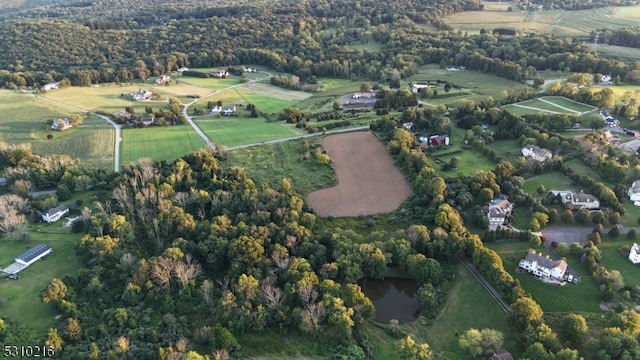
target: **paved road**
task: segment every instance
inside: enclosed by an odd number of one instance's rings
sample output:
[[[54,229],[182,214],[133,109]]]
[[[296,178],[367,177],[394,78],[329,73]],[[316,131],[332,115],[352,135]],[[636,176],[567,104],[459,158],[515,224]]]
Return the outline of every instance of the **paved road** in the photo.
[[[547,246],[550,246],[551,241],[556,241],[559,243],[566,243],[569,247],[572,243],[577,242],[583,245],[588,234],[592,233],[593,227],[560,226],[548,226],[541,231],[542,235],[547,238]]]
[[[505,313],[507,313],[511,311],[510,305],[505,301],[495,289],[484,277],[475,267],[472,263],[465,259],[466,260],[462,260],[463,265],[467,268],[476,279],[483,285],[493,299],[494,298],[498,303],[498,304]]]
[[[93,114],[106,121],[113,126],[115,130],[114,147],[114,171],[118,172],[120,168],[120,146],[122,139],[121,135],[121,131],[122,125],[116,123],[111,119],[107,116],[97,114]],[[90,110],[85,109],[72,105],[55,100],[47,98],[34,95],[37,99],[53,103],[73,109],[78,111],[85,112],[89,112]]]

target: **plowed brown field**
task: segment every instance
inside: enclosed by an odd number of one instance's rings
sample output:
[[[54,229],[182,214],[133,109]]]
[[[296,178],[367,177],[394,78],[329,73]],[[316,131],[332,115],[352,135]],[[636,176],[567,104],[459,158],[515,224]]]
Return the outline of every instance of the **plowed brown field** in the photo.
[[[319,216],[327,216],[344,217],[376,214],[389,212],[396,209],[406,200],[410,193],[410,188],[404,177],[395,166],[391,157],[383,145],[373,134],[366,132],[355,132],[328,136],[323,139],[323,146],[331,156],[338,181],[338,185],[310,193],[307,199],[309,205]]]

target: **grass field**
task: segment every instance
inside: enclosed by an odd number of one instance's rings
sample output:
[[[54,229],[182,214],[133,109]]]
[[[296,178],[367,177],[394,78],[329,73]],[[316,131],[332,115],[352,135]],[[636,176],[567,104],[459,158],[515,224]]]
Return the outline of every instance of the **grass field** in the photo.
[[[568,108],[581,113],[591,111],[596,109],[596,107],[578,102],[564,97],[558,96],[546,96],[541,98],[563,107]]]
[[[121,162],[123,165],[129,163],[134,163],[141,158],[150,158],[156,161],[166,160],[169,161],[174,160],[179,156],[183,155],[198,149],[204,146],[203,142],[189,125],[178,125],[180,126],[125,129],[122,132],[122,137]]]
[[[493,142],[487,143],[487,147],[488,146],[496,151],[504,159],[513,162],[522,155],[522,147],[516,138],[511,140],[498,140]]]
[[[20,279],[14,281],[0,278],[0,317],[12,319],[18,321],[27,328],[33,329],[43,338],[48,328],[54,326],[56,314],[52,312],[50,305],[42,303],[39,298],[39,294],[50,282],[54,278],[62,278],[67,275],[74,275],[77,271],[79,264],[75,256],[75,245],[80,238],[80,234],[71,234],[67,228],[63,228],[59,223],[50,225],[43,225],[43,233],[31,232],[32,241],[28,243],[5,240],[0,241],[0,267],[5,267],[13,263],[13,258],[30,248],[40,243],[45,243],[53,247],[53,253],[45,259],[35,263],[19,273]]]
[[[470,70],[456,71],[449,71],[442,69],[436,63],[419,67],[417,74],[408,78],[403,80],[402,85],[404,87],[411,83],[432,80],[430,81],[442,80],[450,82],[461,87],[463,91],[469,94],[461,98],[423,99],[427,104],[448,104],[465,99],[470,99],[478,101],[483,100],[490,96],[496,99],[501,98],[507,93],[511,91],[520,92],[526,89],[531,89],[528,85],[498,77]]]
[[[434,159],[434,157],[449,163],[454,156],[458,159],[457,170],[452,170],[444,172],[444,176],[461,175],[469,175],[476,174],[479,170],[488,171],[494,169],[496,164],[486,157],[479,153],[468,145],[464,145],[464,138],[466,130],[452,126],[450,137],[450,145],[434,151],[427,151],[426,153],[430,163],[436,169],[441,169],[442,165],[438,164]],[[463,150],[454,154],[447,154],[448,152]]]
[[[580,115],[583,113],[588,113],[583,116],[587,116],[589,112],[595,110],[596,108],[592,106],[574,101],[563,97],[555,96],[547,96],[536,99],[528,100],[504,106],[503,109],[505,109],[516,115],[521,115],[543,113],[555,113],[575,115]]]
[[[472,327],[477,329],[490,328],[500,331],[504,334],[505,340],[504,346],[517,358],[521,355],[516,342],[517,335],[507,322],[506,315],[480,284],[468,271],[461,266],[457,266],[455,282],[445,302],[444,307],[436,319],[429,321],[421,320],[401,325],[401,329],[418,341],[427,342],[438,359],[457,360],[471,359],[466,352],[458,346],[458,338],[455,332],[459,334]],[[366,325],[366,330],[373,348],[374,359],[399,359],[397,352],[397,343],[400,339],[390,336],[383,326],[370,323]]]
[[[260,112],[267,113],[279,113],[283,108],[294,106],[297,102],[293,100],[288,100],[269,96],[267,90],[272,85],[260,84],[264,93],[256,93],[251,91],[257,89],[257,84],[253,84],[253,88],[238,87],[226,90],[201,100],[194,106],[204,106],[210,101],[217,102],[218,100],[222,101],[224,105],[235,105],[240,113],[246,112],[248,114],[250,113],[242,108],[250,103],[255,105]],[[307,93],[295,92],[307,96]],[[291,90],[281,89],[285,91]],[[280,89],[276,87],[274,89]]]
[[[607,235],[603,235],[602,243],[599,247],[601,251],[603,264],[607,270],[619,270],[624,279],[625,285],[631,287],[640,285],[640,265],[632,264],[628,258],[628,251],[623,254],[618,250],[625,245],[629,249],[638,239],[629,239],[624,235],[616,239],[612,238]]]
[[[501,257],[506,271],[519,280],[524,290],[531,294],[545,312],[562,312],[575,311],[597,313],[601,312],[599,305],[601,295],[597,284],[593,278],[589,275],[588,271],[578,259],[570,256],[567,259],[569,266],[577,271],[581,278],[581,282],[577,285],[569,284],[561,287],[544,283],[537,280],[529,274],[515,272],[519,262],[526,254],[531,245],[527,242],[511,241],[503,241],[484,244],[498,253]],[[547,254],[546,250],[541,247],[535,250]],[[580,299],[578,302],[572,299]]]
[[[509,28],[526,32],[553,33],[560,36],[587,36],[592,30],[599,29],[603,27],[618,28],[626,26],[637,26],[640,15],[640,7],[612,7],[584,10],[569,11],[563,10],[551,10],[528,12],[516,10],[510,11],[503,7],[497,6],[493,7],[485,7],[485,11],[478,11],[460,12],[444,17],[443,21],[457,30],[466,31],[470,33],[478,33],[482,28],[490,31],[496,28]]]
[[[69,108],[43,100],[39,97],[7,91],[0,91],[0,111],[3,115],[0,121],[0,140],[10,144],[30,143],[34,153],[42,155],[60,154],[78,158],[96,167],[110,167],[113,161],[113,154],[114,132],[110,125],[95,116],[86,120],[84,125],[61,132],[51,131],[46,124],[47,120],[70,116],[78,112]],[[53,139],[47,139],[48,134],[54,135]]]
[[[225,146],[232,146],[256,143],[264,141],[293,137],[304,134],[301,130],[297,129],[290,124],[266,122],[264,118],[228,117],[222,118],[196,119],[197,124],[207,135],[211,140],[217,144]]]
[[[294,190],[305,197],[311,191],[336,185],[335,172],[328,166],[319,165],[314,159],[302,160],[306,152],[315,148],[320,142],[320,137],[307,140],[295,140],[256,147],[235,150],[227,153],[228,163],[246,168],[247,174],[258,184],[266,183],[273,188],[279,188],[282,178],[290,179]]]
[[[214,78],[207,78],[189,77],[185,76],[180,78],[179,80],[181,84],[187,84],[195,86],[201,88],[207,89],[211,91],[215,91],[219,90],[235,85],[240,84],[240,77],[236,76],[230,76],[224,79]]]
[[[547,191],[547,192],[551,190],[577,190],[570,179],[562,173],[554,171],[555,172],[545,172],[544,174],[536,175],[526,178],[523,188],[527,193],[531,194],[535,197],[541,198],[546,196],[546,192],[542,195],[538,195],[536,191],[539,186],[543,184]]]

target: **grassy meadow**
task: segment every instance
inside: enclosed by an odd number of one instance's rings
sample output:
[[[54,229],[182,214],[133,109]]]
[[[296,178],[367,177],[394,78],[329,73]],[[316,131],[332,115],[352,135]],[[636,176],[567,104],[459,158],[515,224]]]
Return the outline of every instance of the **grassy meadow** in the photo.
[[[254,104],[260,112],[267,113],[278,113],[284,108],[293,106],[298,102],[290,100],[281,99],[253,92],[248,88],[240,87],[236,87],[218,93],[198,102],[195,106],[205,106],[210,101],[216,102],[221,100],[225,106],[236,105],[237,110],[241,113],[245,112],[249,114],[248,110],[244,110],[244,106],[250,104]],[[272,87],[279,90],[280,88],[266,84],[260,84],[266,87]],[[267,92],[268,88],[263,89]]]
[[[12,263],[14,258],[30,248],[40,243],[45,243],[53,247],[53,253],[46,258],[33,264],[19,273],[20,277],[17,281],[0,278],[0,318],[8,318],[18,321],[27,328],[34,329],[41,339],[49,327],[53,327],[55,323],[55,316],[49,304],[42,303],[39,298],[39,293],[46,288],[53,278],[62,278],[67,275],[75,275],[79,266],[75,253],[75,246],[80,238],[80,234],[71,234],[67,228],[62,228],[61,221],[55,224],[41,226],[42,232],[30,232],[32,236],[32,241],[28,243],[20,241],[0,240],[0,267],[4,268]]]
[[[289,124],[268,122],[263,118],[235,117],[226,117],[202,119],[197,119],[196,123],[214,143],[228,147],[233,146],[256,143],[271,140],[293,137],[304,134],[302,131]]]
[[[123,165],[129,163],[134,163],[141,158],[150,158],[156,161],[164,160],[169,161],[175,160],[177,157],[196,150],[204,146],[204,144],[202,140],[189,125],[181,125],[177,126],[140,128],[123,129],[122,134],[123,140],[121,144],[121,162]]]
[[[320,165],[312,158],[304,161],[304,156],[307,151],[311,151],[321,143],[320,137],[306,140],[295,140],[256,147],[235,150],[227,152],[227,161],[231,164],[245,168],[248,175],[258,184],[266,183],[273,188],[279,188],[282,178],[288,178],[291,182],[294,190],[304,196],[315,190],[335,185],[336,180],[334,171],[327,165]]]
[[[527,193],[531,194],[535,197],[541,198],[545,196],[548,191],[553,190],[571,190],[578,191],[570,178],[559,172],[554,171],[552,172],[546,172],[542,174],[534,175],[526,178],[523,188]],[[546,192],[542,195],[538,195],[536,191],[540,185],[544,185]]]
[[[640,285],[640,277],[637,275],[640,274],[640,265],[631,263],[628,259],[628,249],[624,253],[619,250],[623,247],[630,249],[634,242],[638,242],[638,238],[630,239],[623,235],[616,239],[615,239],[607,235],[603,235],[602,244],[598,247],[601,251],[603,264],[607,270],[619,270],[623,278],[626,286],[632,287]]]

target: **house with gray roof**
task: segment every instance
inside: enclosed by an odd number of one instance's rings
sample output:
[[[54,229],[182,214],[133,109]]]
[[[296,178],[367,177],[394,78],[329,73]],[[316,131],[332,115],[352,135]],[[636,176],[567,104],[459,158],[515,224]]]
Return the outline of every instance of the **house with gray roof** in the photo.
[[[529,250],[525,258],[520,260],[519,267],[524,270],[539,277],[544,277],[559,280],[563,280],[568,266],[565,260],[551,260],[548,255],[544,257],[541,253],[537,253],[533,250]]]
[[[44,222],[51,223],[58,221],[63,216],[69,212],[69,208],[67,206],[63,205],[59,205],[59,206],[46,210],[42,215],[42,219]]]
[[[540,162],[544,162],[552,158],[552,154],[551,151],[539,147],[534,145],[527,145],[522,148],[522,154],[524,157],[533,159]]]
[[[2,273],[3,272],[10,275],[14,275],[23,270],[32,264],[41,259],[52,252],[52,248],[48,245],[44,244],[40,244],[31,248],[20,255],[14,259],[14,263],[6,268],[2,269]]]

